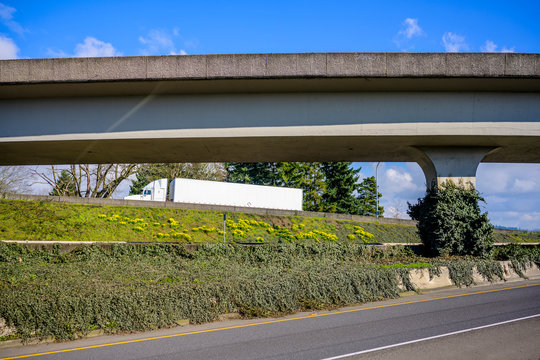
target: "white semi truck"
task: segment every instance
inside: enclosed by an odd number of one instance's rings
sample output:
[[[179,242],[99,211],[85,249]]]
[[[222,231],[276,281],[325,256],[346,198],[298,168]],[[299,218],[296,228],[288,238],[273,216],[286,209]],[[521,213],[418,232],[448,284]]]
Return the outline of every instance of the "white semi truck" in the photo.
[[[151,182],[145,186],[142,190],[140,194],[130,195],[123,198],[126,200],[134,200],[157,201],[166,201],[167,197],[167,186],[168,180],[165,178]]]
[[[232,183],[189,179],[177,178],[170,183],[169,200],[175,202],[232,206],[262,208],[292,210],[302,211],[302,207],[303,193],[302,189],[268,186]],[[167,179],[160,179],[150,183],[144,187],[141,195],[133,195],[125,197],[124,199],[131,200],[165,201],[167,192]]]

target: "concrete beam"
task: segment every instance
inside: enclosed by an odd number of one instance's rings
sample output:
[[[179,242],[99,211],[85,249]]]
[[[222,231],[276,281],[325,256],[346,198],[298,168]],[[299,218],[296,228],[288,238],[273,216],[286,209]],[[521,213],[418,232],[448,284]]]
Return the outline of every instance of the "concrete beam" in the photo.
[[[248,78],[363,77],[383,77],[392,78],[415,77],[423,78],[436,77],[476,78],[495,77],[540,77],[540,54],[500,53],[291,53],[289,54],[237,54],[213,55],[148,56],[93,58],[30,59],[0,61],[0,83],[73,82],[124,80],[149,80],[243,78]]]
[[[540,54],[480,53],[467,54],[455,53],[311,53],[307,54],[247,54],[160,56],[96,58],[0,60],[0,98],[143,95],[153,94],[257,92],[334,91],[540,91]]]

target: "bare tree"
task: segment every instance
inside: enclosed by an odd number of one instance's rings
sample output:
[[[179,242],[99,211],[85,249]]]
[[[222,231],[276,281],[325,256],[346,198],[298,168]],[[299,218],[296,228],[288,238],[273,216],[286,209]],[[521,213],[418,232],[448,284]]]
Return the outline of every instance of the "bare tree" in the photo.
[[[104,198],[110,198],[121,182],[136,172],[139,166],[138,164],[79,164],[59,168],[52,165],[48,172],[36,173],[44,182],[52,186],[53,190],[50,194],[59,195],[65,195],[81,197]]]
[[[141,165],[137,172],[135,180],[132,180],[132,184],[130,190],[130,194],[139,194],[144,187],[152,181],[163,178],[166,178],[171,181],[176,178],[185,178],[203,180],[224,181],[228,173],[223,163],[157,163],[155,164],[145,164]]]
[[[31,180],[32,176],[31,172],[28,167],[20,166],[2,166],[0,169],[0,193],[26,193],[30,192]]]
[[[141,166],[138,172],[144,172],[152,176],[153,175],[159,177],[165,177],[169,179],[180,178],[185,178],[205,180],[223,181],[227,176],[227,171],[223,163],[173,163],[163,164],[157,163],[159,164],[146,164]]]
[[[407,214],[406,210],[405,203],[403,200],[399,200],[394,203],[395,206],[389,206],[388,209],[388,214],[389,212],[391,218],[402,219],[406,218],[405,214]]]

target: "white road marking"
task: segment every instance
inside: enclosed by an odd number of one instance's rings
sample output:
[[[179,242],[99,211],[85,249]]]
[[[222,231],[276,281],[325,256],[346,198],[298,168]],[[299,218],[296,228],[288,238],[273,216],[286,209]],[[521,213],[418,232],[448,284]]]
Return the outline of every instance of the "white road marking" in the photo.
[[[400,343],[365,350],[333,357],[321,359],[322,360],[334,360],[346,358],[352,356],[378,351],[410,344],[421,342],[453,335],[469,332],[482,329],[496,326],[519,321],[534,318],[540,316],[540,314],[533,315],[519,318],[496,323],[486,325],[452,332],[429,337],[418,339]]]

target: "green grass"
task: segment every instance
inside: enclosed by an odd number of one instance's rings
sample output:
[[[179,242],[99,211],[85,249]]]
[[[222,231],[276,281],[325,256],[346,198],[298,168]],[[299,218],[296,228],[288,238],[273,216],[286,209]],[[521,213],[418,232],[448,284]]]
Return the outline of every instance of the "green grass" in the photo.
[[[170,242],[209,243],[223,242],[223,213],[214,211],[113,206],[106,206],[60,203],[47,201],[29,201],[0,199],[0,240],[48,240],[73,241]],[[225,242],[250,243],[278,243],[295,241],[306,242],[363,242],[386,243],[420,243],[416,228],[412,225],[390,224],[371,222],[361,222],[312,217],[292,216],[267,216],[237,213],[227,213],[228,224],[225,229]],[[494,231],[495,242],[540,242],[540,232],[524,231],[506,232],[502,233]]]
[[[223,242],[223,213],[214,211],[106,206],[59,203],[43,201],[0,200],[0,239],[11,240],[107,241],[146,242],[179,242],[208,243]],[[310,242],[358,241],[363,242],[419,242],[415,227],[410,225],[398,225],[296,216],[266,216],[236,213],[227,213],[227,225],[225,229],[225,242],[274,243],[297,241]]]
[[[540,231],[527,231],[517,230],[510,232],[500,232],[494,231],[494,238],[495,242],[500,243],[513,243],[536,242],[540,242]]]

